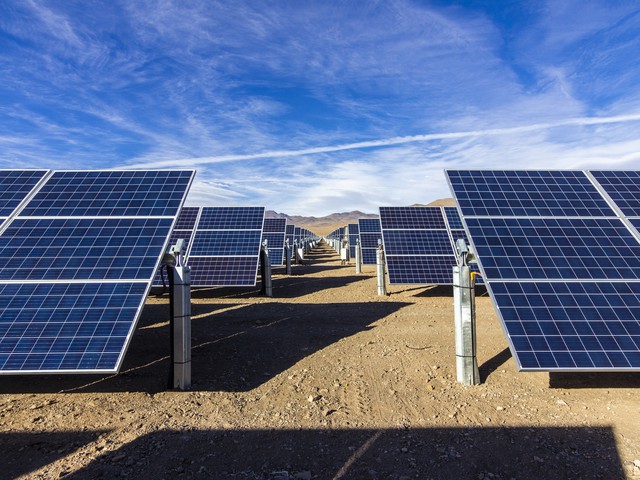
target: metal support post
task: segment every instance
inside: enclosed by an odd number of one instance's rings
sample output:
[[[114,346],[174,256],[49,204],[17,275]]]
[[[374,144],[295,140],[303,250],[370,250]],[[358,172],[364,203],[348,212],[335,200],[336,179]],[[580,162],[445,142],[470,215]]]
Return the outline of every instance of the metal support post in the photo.
[[[456,356],[456,363],[457,381],[466,385],[475,385],[480,384],[480,378],[476,355],[475,299],[474,282],[470,268],[466,263],[468,251],[460,251],[466,247],[457,246],[459,254],[462,258],[461,265],[453,266],[454,309]]]
[[[292,274],[291,261],[291,247],[289,243],[288,239],[286,239],[284,253],[285,257],[286,275],[290,275]]]
[[[387,294],[385,276],[385,266],[384,249],[381,241],[379,240],[378,244],[377,253],[377,287],[379,296],[386,296]]]
[[[261,266],[262,288],[262,293],[268,297],[273,297],[272,285],[272,281],[271,262],[268,249],[267,240],[263,241],[260,257]]]
[[[355,272],[357,273],[361,273],[362,271],[362,257],[360,241],[356,239],[355,254]]]
[[[169,387],[187,391],[191,386],[191,306],[190,283],[190,268],[182,263],[182,256],[185,250],[185,243],[181,238],[169,250],[163,259],[167,267],[170,291],[170,327],[171,359],[169,383]]]

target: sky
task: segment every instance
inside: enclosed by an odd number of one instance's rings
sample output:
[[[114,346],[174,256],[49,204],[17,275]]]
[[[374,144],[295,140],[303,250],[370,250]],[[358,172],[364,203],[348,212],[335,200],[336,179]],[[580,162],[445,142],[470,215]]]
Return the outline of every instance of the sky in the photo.
[[[0,4],[0,168],[99,169],[195,168],[197,172],[187,205],[255,205],[294,215],[318,216],[354,210],[377,214],[378,207],[420,204],[451,196],[443,169],[639,169],[640,163],[640,5],[636,0],[466,1],[425,1],[173,0],[77,1],[3,0]]]

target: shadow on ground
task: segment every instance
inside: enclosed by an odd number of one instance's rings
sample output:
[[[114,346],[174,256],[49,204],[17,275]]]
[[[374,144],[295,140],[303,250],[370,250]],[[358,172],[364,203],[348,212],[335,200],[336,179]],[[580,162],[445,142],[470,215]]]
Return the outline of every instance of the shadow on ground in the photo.
[[[634,388],[636,389],[640,387],[640,372],[549,372],[549,384],[550,388],[578,389],[581,388]]]
[[[241,392],[255,388],[307,357],[339,340],[372,328],[373,323],[411,304],[399,302],[366,303],[302,304],[271,302],[252,305],[194,303],[192,307],[192,376],[193,390]],[[146,306],[130,346],[120,374],[108,376],[85,375],[7,376],[0,385],[0,393],[90,392],[135,391],[152,393],[167,390],[170,361],[168,304],[151,304]]]
[[[80,448],[97,440],[100,435],[107,431],[71,431],[69,432],[46,432],[28,433],[22,432],[0,433],[0,450],[2,454],[2,469],[0,473],[0,477],[5,479],[14,478],[27,474],[54,462],[76,451]]]
[[[494,478],[540,479],[594,478],[621,479],[625,477],[611,427],[582,427],[539,428],[450,428],[359,430],[227,430],[183,431],[165,430],[142,436],[116,450],[106,453],[82,469],[64,477],[68,479],[108,478],[120,477],[142,479],[181,478],[206,478],[292,480],[296,478],[331,479],[401,479],[405,478],[462,479]],[[4,438],[10,450],[16,450],[17,442],[30,445],[18,454],[11,473],[24,473],[24,465],[18,460],[37,457],[37,450],[23,438],[16,440]],[[49,446],[45,439],[38,448],[55,449],[57,444]]]

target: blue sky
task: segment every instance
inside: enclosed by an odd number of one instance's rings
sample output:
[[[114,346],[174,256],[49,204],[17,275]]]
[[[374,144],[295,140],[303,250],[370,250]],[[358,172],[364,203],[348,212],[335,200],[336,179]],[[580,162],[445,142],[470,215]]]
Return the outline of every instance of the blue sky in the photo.
[[[355,209],[375,213],[379,205],[408,205],[450,196],[442,171],[446,168],[585,168],[640,169],[640,4],[636,1],[425,1],[143,1],[70,1],[4,0],[0,4],[0,168],[44,167],[53,169],[194,167],[199,171],[187,203],[194,205],[259,205],[285,213],[316,216]]]

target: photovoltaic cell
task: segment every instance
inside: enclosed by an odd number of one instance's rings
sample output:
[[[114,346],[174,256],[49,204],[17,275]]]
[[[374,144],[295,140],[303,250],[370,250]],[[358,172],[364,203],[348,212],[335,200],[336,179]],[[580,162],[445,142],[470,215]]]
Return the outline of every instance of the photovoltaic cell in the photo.
[[[91,172],[54,172],[35,192],[24,208],[12,218],[0,237],[0,249],[8,257],[0,271],[0,373],[97,373],[118,371],[133,332],[177,212],[190,186],[194,171],[160,172],[134,172],[95,171]]]
[[[571,171],[557,172],[509,171],[503,172],[447,171],[454,196],[467,200],[474,198],[479,205],[460,205],[482,272],[508,338],[512,352],[520,369],[532,371],[599,370],[640,370],[640,287],[638,263],[640,219],[634,218],[638,213],[637,195],[640,190],[640,176],[635,172],[591,172]],[[535,189],[542,195],[553,192],[545,208],[522,208],[523,190],[514,195],[513,185],[526,185],[527,195],[537,199]],[[485,208],[488,198],[507,199],[498,207]],[[559,202],[564,193],[569,203]],[[563,208],[549,207],[554,201]],[[488,186],[480,194],[479,184]],[[502,179],[488,184],[488,178]],[[571,180],[559,182],[558,178]]]

